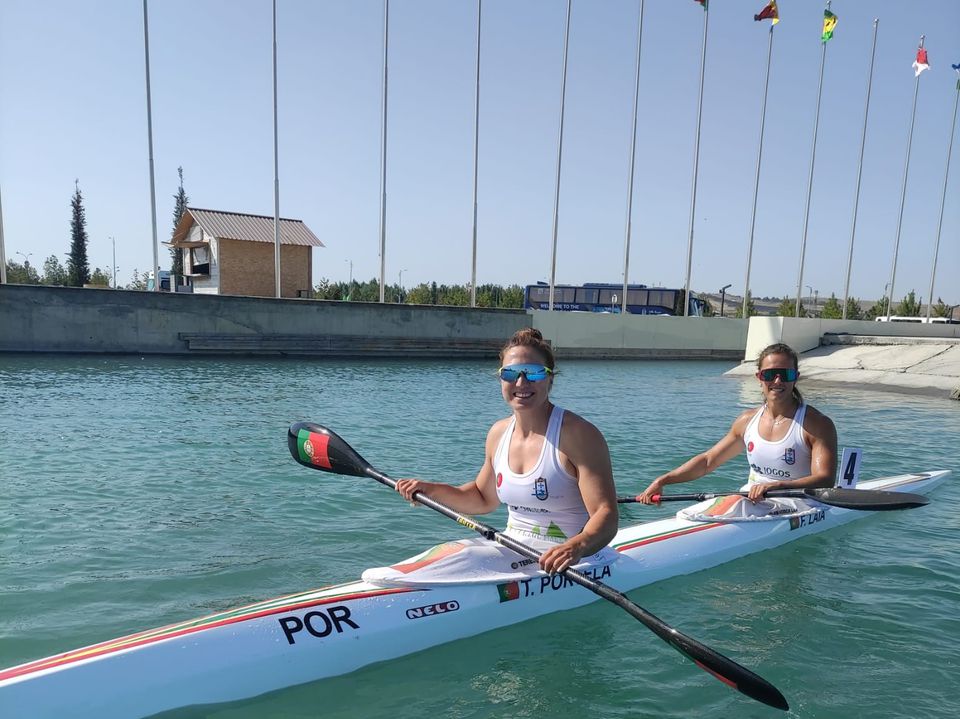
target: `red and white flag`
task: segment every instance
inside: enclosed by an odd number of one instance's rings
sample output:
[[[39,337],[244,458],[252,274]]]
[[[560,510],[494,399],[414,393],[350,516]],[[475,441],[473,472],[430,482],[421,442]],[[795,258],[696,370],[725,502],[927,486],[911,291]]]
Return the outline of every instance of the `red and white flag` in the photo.
[[[923,71],[929,69],[928,58],[926,48],[920,47],[917,52],[916,58],[912,65],[915,70],[915,76],[919,76]]]

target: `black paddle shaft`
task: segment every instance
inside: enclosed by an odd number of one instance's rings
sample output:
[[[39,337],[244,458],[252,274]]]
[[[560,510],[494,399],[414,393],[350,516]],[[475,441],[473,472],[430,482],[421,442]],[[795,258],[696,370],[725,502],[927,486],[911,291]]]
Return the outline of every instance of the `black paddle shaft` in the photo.
[[[878,490],[867,490],[840,488],[822,488],[771,490],[765,495],[772,498],[785,497],[811,499],[824,504],[837,507],[864,511],[888,511],[914,508],[927,505],[929,501],[928,497],[913,493]],[[699,493],[664,495],[654,495],[654,502],[659,503],[665,501],[692,501],[696,502],[733,495],[748,496],[746,491],[719,493]],[[633,497],[618,497],[618,503],[630,503],[639,502],[639,496]]]
[[[620,592],[569,567],[560,574],[625,610],[664,641],[718,679],[757,701],[778,709],[788,710],[789,706],[785,698],[778,689],[758,675],[694,639],[685,635],[633,602]],[[288,447],[295,460],[308,467],[350,476],[367,476],[392,489],[396,489],[396,481],[376,469],[365,460],[345,441],[329,429],[312,423],[295,423],[288,432]],[[525,557],[538,561],[542,555],[532,548],[507,536],[490,526],[463,515],[418,491],[412,495],[416,501],[479,533],[483,537],[510,549]]]

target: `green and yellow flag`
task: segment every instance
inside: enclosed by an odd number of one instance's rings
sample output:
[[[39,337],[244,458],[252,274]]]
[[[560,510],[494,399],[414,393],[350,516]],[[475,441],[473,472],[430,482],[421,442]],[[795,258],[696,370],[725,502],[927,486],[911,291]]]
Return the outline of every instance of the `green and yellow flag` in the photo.
[[[837,16],[828,10],[824,10],[824,14],[822,36],[822,42],[825,43],[832,38],[835,27],[837,23]]]

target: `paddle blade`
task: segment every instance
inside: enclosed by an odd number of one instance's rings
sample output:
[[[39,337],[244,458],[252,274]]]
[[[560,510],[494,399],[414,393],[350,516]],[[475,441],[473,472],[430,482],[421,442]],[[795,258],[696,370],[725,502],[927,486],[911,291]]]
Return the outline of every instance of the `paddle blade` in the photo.
[[[919,494],[877,490],[868,490],[836,488],[806,490],[806,494],[812,498],[823,503],[850,509],[872,511],[885,511],[906,509],[920,507],[929,503],[929,498]]]
[[[292,456],[298,463],[311,468],[338,474],[352,476],[368,476],[371,465],[358,454],[349,444],[330,429],[310,422],[301,422],[291,425],[288,431],[288,447]]]

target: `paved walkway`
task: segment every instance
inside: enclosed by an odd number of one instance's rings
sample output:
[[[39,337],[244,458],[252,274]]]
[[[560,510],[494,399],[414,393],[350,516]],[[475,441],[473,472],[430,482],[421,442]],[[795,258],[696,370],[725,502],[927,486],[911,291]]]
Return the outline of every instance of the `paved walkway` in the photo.
[[[882,337],[855,335],[828,335],[823,336],[823,346],[800,355],[800,368],[803,383],[869,385],[871,390],[883,390],[960,399],[960,340],[949,338]],[[754,362],[746,362],[726,373],[733,376],[749,376],[757,370]]]

